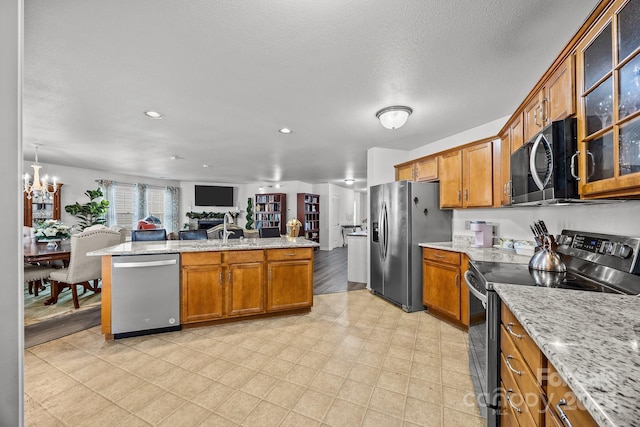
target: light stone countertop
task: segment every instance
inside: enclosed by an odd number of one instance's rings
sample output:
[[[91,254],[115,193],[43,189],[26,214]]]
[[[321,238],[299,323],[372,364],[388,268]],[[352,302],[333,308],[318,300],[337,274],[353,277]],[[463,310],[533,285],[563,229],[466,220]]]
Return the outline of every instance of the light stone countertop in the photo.
[[[502,300],[513,313],[564,380],[570,387],[598,424],[602,426],[639,426],[640,420],[640,297],[550,288],[519,286],[506,284],[493,284]]]
[[[523,264],[528,264],[531,258],[529,255],[520,255],[516,254],[515,250],[509,249],[483,248],[476,248],[472,247],[465,241],[456,241],[452,242],[437,242],[419,243],[419,247],[438,249],[458,252],[467,254],[472,261],[486,261]]]
[[[312,248],[319,247],[318,243],[308,240],[303,237],[292,238],[286,237],[276,237],[272,238],[259,238],[231,239],[225,246],[220,239],[198,240],[185,240],[145,241],[128,242],[87,253],[88,256],[123,255],[141,255],[171,253],[217,251],[240,250],[275,249],[302,248]]]

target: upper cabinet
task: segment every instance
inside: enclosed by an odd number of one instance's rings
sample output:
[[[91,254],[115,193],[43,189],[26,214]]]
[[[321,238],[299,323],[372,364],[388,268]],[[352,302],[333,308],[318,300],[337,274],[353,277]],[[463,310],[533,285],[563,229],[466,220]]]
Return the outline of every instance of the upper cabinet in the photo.
[[[438,156],[434,155],[433,156],[429,156],[395,166],[396,174],[396,181],[404,180],[425,182],[438,180]]]
[[[575,114],[575,104],[574,100],[575,88],[575,73],[574,58],[571,54],[560,65],[546,81],[543,86],[524,107],[524,142],[530,139],[552,121],[564,118]]]
[[[440,203],[442,208],[479,207],[491,207],[493,202],[493,182],[492,178],[493,170],[492,165],[493,149],[491,140],[465,146],[461,149],[443,153],[441,156],[439,172],[440,184]]]
[[[579,100],[578,123],[578,145],[580,152],[580,195],[590,197],[608,197],[637,195],[640,184],[640,27],[637,20],[640,15],[640,0],[617,0],[600,18],[577,46],[577,87]]]

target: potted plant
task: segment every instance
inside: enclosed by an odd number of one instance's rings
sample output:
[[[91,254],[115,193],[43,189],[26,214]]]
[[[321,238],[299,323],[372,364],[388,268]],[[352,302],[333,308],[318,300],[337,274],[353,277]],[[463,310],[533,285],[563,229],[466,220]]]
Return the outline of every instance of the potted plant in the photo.
[[[106,221],[105,216],[110,202],[104,199],[99,201],[95,200],[104,196],[102,192],[99,188],[95,190],[88,190],[84,193],[89,198],[90,202],[83,204],[79,204],[77,201],[75,204],[65,206],[65,211],[70,214],[77,217],[79,220],[77,224],[81,231],[90,226],[98,224],[105,224]]]
[[[253,204],[252,199],[253,198],[249,197],[247,202],[247,206],[246,223],[245,228],[248,230],[252,230],[254,221],[253,218]]]

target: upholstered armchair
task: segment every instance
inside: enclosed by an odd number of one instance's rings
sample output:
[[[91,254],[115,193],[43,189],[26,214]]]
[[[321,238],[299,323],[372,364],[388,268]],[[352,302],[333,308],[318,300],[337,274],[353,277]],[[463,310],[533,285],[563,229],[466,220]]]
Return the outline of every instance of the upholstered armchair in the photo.
[[[49,277],[51,284],[51,298],[44,304],[52,304],[57,302],[60,292],[67,287],[71,288],[74,306],[77,310],[79,306],[77,286],[83,286],[84,292],[88,289],[98,293],[102,290],[98,287],[98,281],[101,277],[101,257],[88,257],[87,253],[96,250],[116,245],[120,243],[121,235],[119,232],[107,229],[96,230],[86,231],[71,236],[71,253],[69,267],[56,270],[50,273]],[[93,285],[88,282],[92,281]]]

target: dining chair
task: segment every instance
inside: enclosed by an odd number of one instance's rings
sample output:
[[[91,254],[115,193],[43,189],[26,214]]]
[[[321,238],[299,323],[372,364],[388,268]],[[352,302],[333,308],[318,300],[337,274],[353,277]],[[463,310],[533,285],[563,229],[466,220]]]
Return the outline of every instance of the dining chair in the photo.
[[[167,236],[166,229],[151,229],[147,230],[132,230],[131,235],[133,241],[160,241],[167,240]]]
[[[195,230],[183,230],[179,232],[179,240],[207,240],[208,236],[207,235],[207,230],[205,229],[197,229]]]
[[[120,233],[120,243],[124,243],[126,240],[127,234],[127,230],[124,226],[120,225],[114,225],[107,228],[109,228],[109,229]]]
[[[259,237],[261,238],[276,237],[280,237],[280,229],[277,227],[263,227],[259,229]]]
[[[77,286],[82,286],[85,294],[87,289],[91,290],[96,293],[100,293],[101,289],[97,286],[102,274],[102,256],[86,256],[89,252],[119,244],[121,236],[119,232],[107,229],[101,229],[82,232],[71,236],[71,254],[68,268],[58,269],[50,273],[49,277],[51,284],[51,298],[45,304],[52,304],[57,302],[60,292],[66,288],[71,288],[74,307],[78,310],[79,304]]]
[[[49,278],[50,274],[51,273],[56,270],[54,268],[26,263],[24,263],[24,280],[28,285],[28,290],[29,294],[32,294],[37,297],[40,291],[46,289],[42,281]]]

